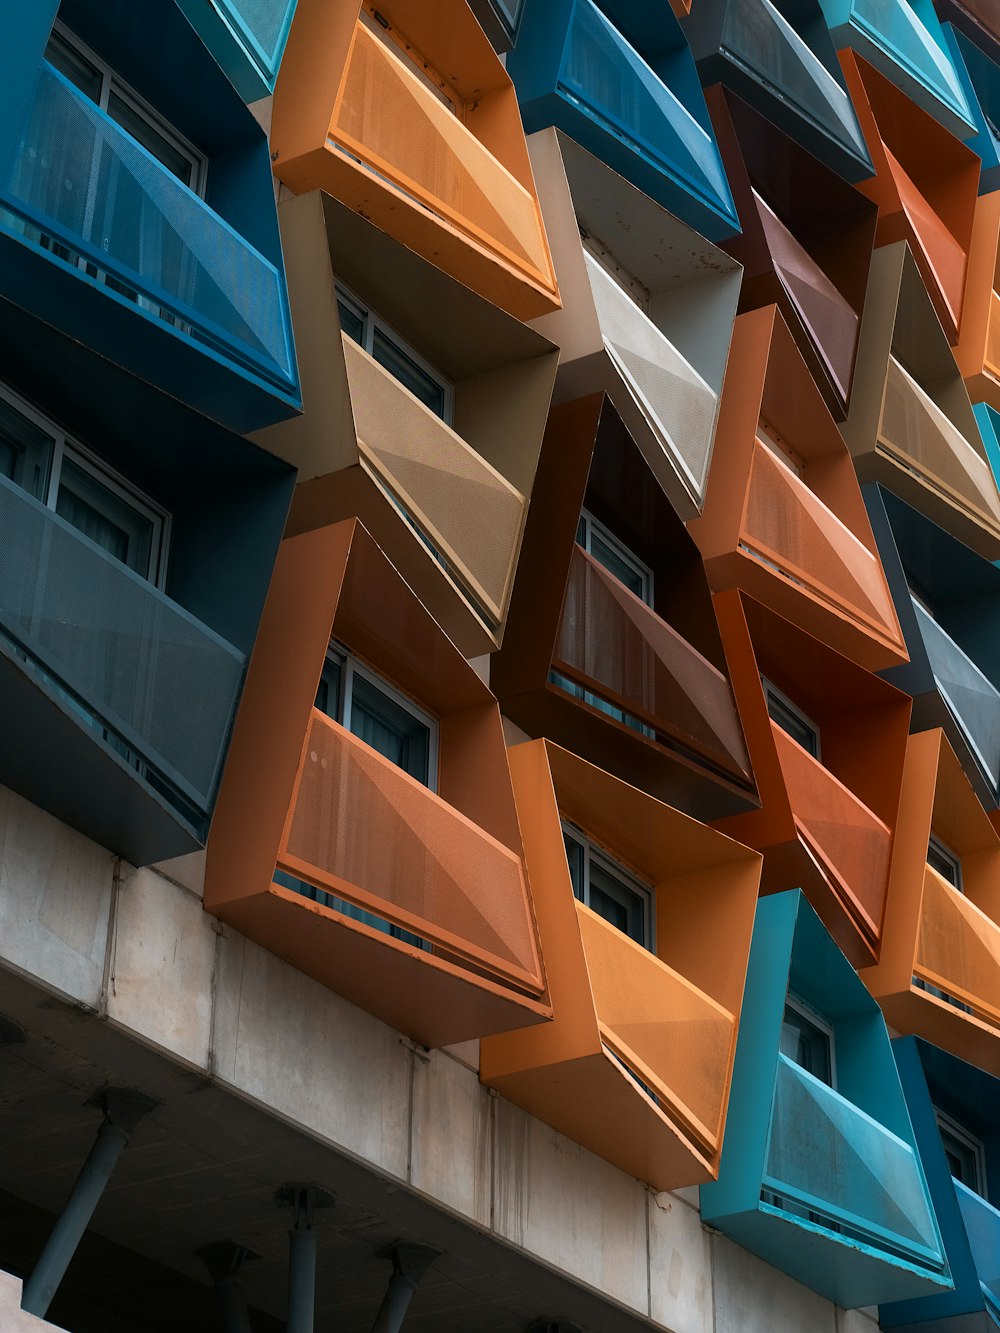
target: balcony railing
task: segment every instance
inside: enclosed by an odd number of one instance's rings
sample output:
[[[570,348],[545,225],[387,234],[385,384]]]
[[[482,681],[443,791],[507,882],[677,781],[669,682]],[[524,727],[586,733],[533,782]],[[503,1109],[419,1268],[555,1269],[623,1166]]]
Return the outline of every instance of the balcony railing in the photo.
[[[210,809],[244,669],[244,656],[194,617],[17,486],[0,475],[0,631],[19,655],[30,663],[87,725],[112,734],[106,738],[118,753],[128,752],[174,786],[204,814]]]
[[[81,280],[101,285],[108,295],[127,300],[180,336],[186,336],[286,391],[295,384],[291,332],[282,279],[277,269],[194,193],[44,60],[16,145],[0,177],[0,225],[42,248]]]
[[[940,1240],[927,1200],[921,1171],[913,1148],[848,1100],[783,1055],[779,1053],[769,1140],[763,1184],[773,1206],[808,1216],[809,1220],[868,1243],[940,1267]]]
[[[795,824],[815,859],[835,880],[842,896],[867,930],[876,940],[881,930],[887,885],[893,832],[828,770],[774,722],[772,730],[785,785],[790,797]]]
[[[465,585],[493,622],[501,621],[506,611],[527,503],[525,497],[434,413],[430,411],[346,334],[343,343],[360,451],[364,459],[430,543],[455,578]]]
[[[741,757],[746,772],[750,769],[727,679],[690,644],[578,545],[573,551],[553,667],[557,671],[690,750],[731,771],[734,756]]]
[[[1000,1213],[989,1202],[954,1178],[954,1188],[980,1285],[994,1319],[1000,1319]]]
[[[213,0],[214,7],[222,14],[226,23],[239,38],[266,83],[273,83],[294,11],[296,0]]]
[[[969,1006],[978,1017],[995,1027],[1000,1026],[1000,927],[965,896],[948,883],[931,866],[925,868],[914,973],[917,977]]]
[[[455,809],[321,712],[314,709],[304,743],[294,793],[278,859],[278,867],[428,942],[434,949],[512,987],[537,997],[543,990],[539,957],[520,859]]]
[[[913,599],[912,603],[929,663],[939,690],[957,721],[994,789],[1000,787],[1000,692],[978,667],[917,601]]]
[[[530,193],[446,105],[435,96],[400,59],[360,23],[356,27],[347,71],[340,89],[329,129],[328,145],[346,153],[447,222],[478,245],[501,257],[533,281],[550,266],[536,205]]]
[[[729,1070],[736,1026],[735,1016],[649,952],[583,905],[576,904],[595,1008],[603,1042],[710,1153],[718,1149],[729,1083],[724,1071]]]

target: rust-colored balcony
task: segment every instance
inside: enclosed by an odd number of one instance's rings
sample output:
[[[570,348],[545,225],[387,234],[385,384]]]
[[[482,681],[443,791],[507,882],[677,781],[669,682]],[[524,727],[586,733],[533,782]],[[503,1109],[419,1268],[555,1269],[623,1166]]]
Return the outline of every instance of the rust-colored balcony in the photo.
[[[943,333],[909,247],[902,242],[875,251],[862,327],[857,372],[849,417],[842,429],[862,483],[879,482],[984,558],[1000,559],[1000,495],[961,373]]]
[[[275,175],[296,194],[322,189],[497,305],[524,320],[559,307],[558,289],[538,206],[515,92],[503,65],[465,0],[353,0],[332,4],[325,0],[299,0],[275,89],[271,141]]]
[[[915,1034],[995,1075],[1000,1071],[1000,835],[984,811],[943,731],[937,729],[913,734],[908,744],[886,912],[885,940],[879,965],[862,971],[862,977],[880,1003],[890,1024],[903,1034]]]
[[[716,1175],[726,1115],[734,1049],[760,869],[757,854],[647,796],[546,740],[513,747],[510,761],[554,1013],[554,1022],[532,1032],[507,1033],[481,1043],[481,1079],[513,1102],[627,1172],[660,1189],[701,1182]],[[587,884],[570,869],[568,848],[592,841],[602,866],[648,895],[650,916],[642,943],[608,918],[585,901]]]
[[[737,317],[716,438],[716,463],[711,476],[704,514],[687,525],[704,557],[709,581],[715,591],[737,586],[871,671],[905,662],[905,645],[881,565],[850,454],[777,308],[772,306]]]
[[[491,683],[508,717],[530,735],[544,735],[649,793],[700,818],[714,818],[755,805],[755,790],[703,567],[696,548],[608,398],[599,394],[552,409],[545,438],[504,643],[492,662]]]
[[[248,937],[424,1045],[437,1046],[543,1021],[551,1015],[528,890],[499,714],[494,698],[441,631],[361,525],[350,521],[288,539],[282,547],[234,736],[208,848],[205,907]],[[427,718],[428,755],[423,779],[406,766],[404,744],[386,746],[378,737],[400,708]],[[330,705],[330,645],[335,646],[338,697],[349,698],[340,676],[350,670],[354,691],[351,717]],[[379,726],[359,725],[359,675],[378,693]]]
[[[762,892],[771,893],[801,887],[825,926],[855,966],[870,965],[879,956],[893,836],[911,709],[910,698],[743,593],[732,590],[715,595],[715,602],[737,700],[762,803],[761,810],[719,821],[716,826],[764,853]]]
[[[996,411],[1000,411],[1000,191],[981,196],[977,203],[959,341],[954,351],[972,403],[986,402]]]

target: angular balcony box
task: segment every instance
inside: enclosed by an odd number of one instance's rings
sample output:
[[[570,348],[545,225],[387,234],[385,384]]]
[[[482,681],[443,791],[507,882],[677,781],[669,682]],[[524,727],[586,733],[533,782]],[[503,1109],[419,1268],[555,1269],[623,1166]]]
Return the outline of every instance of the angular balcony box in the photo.
[[[996,1138],[1000,1110],[1000,1080],[920,1040],[910,1037],[895,1039],[892,1045],[919,1153],[940,1227],[955,1287],[954,1291],[916,1300],[886,1304],[879,1309],[879,1327],[906,1333],[990,1333],[1000,1326],[1000,1274],[997,1257],[1000,1252],[1000,1144]]]
[[[880,73],[850,51],[840,53],[845,77],[876,168],[875,176],[857,187],[879,206],[876,244],[881,247],[901,241],[908,241],[938,317],[950,343],[957,342],[969,250],[971,244],[981,162],[975,152],[942,127]]]
[[[200,0],[178,0],[179,6],[245,102],[254,102],[272,93],[297,0],[212,0],[211,4]]]
[[[845,85],[835,49],[817,0],[712,0],[699,0],[684,27],[703,85],[724,84],[806,150],[850,182],[872,176],[874,169]]]
[[[1000,412],[985,403],[977,403],[973,409],[994,477],[1000,486]]]
[[[762,810],[720,821],[717,828],[764,852],[762,892],[769,894],[800,886],[834,938],[856,967],[874,962],[884,936],[883,917],[895,820],[910,717],[910,698],[743,593],[733,590],[716,594],[715,603],[737,701],[762,802]]]
[[[1000,131],[997,127],[1000,120],[1000,26],[996,37],[989,35],[977,25],[974,38],[970,39],[957,23],[944,23],[942,27],[948,51],[967,97],[977,129],[976,135],[967,141],[968,145],[982,160],[979,190],[981,196],[1000,189]]]
[[[469,6],[497,52],[507,52],[515,45],[517,37],[524,0],[469,0]]]
[[[465,0],[339,0],[299,0],[274,95],[271,140],[274,174],[297,194],[322,189],[490,301],[523,320],[559,308],[559,292],[537,203],[515,91],[503,66]]]
[[[738,587],[871,671],[905,662],[906,650],[850,455],[776,306],[742,314],[736,321],[720,412],[713,465],[704,515],[687,525],[701,552],[713,590]]]
[[[984,402],[1000,413],[1000,192],[982,195],[978,201],[965,292],[959,341],[955,349],[955,357],[973,404]]]
[[[518,44],[508,60],[528,134],[554,127],[582,146],[634,186],[709,239],[719,242],[739,230],[739,221],[714,138],[694,61],[679,23],[666,2],[632,5],[626,0],[526,0]]]
[[[467,656],[494,651],[501,637],[558,358],[553,344],[451,278],[344,205],[318,192],[282,202],[280,212],[303,376],[304,416],[257,435],[258,442],[298,467],[299,483],[287,531],[294,534],[358,515],[444,629]],[[376,316],[388,349],[413,368],[418,356],[451,402],[451,426],[393,373],[394,360],[369,339],[370,351],[341,329],[340,302],[346,287],[358,309]]]
[[[731,1109],[718,1180],[701,1188],[701,1220],[838,1305],[853,1308],[951,1289],[944,1251],[882,1014],[798,890],[762,900],[755,925],[731,1093]]]
[[[946,51],[941,26],[934,12],[932,0],[819,0],[837,49],[850,48],[873,66],[899,89],[907,100],[926,112],[960,140],[975,134],[975,125],[959,79]]]
[[[733,94],[716,85],[705,93],[743,224],[743,232],[725,247],[745,268],[740,304],[741,312],[776,302],[830,410],[839,421],[845,417],[850,394],[877,219],[876,207],[847,182]]]
[[[503,648],[491,663],[491,683],[505,714],[531,735],[545,735],[652,795],[704,820],[753,807],[756,794],[703,566],[697,550],[606,396],[593,396],[552,409],[544,440]]]
[[[949,23],[987,51],[993,42],[1000,41],[1000,15],[993,0],[934,0],[936,12],[943,25]]]
[[[918,1035],[994,1074],[1000,1074],[1000,837],[983,809],[942,729],[914,733],[909,740],[890,881],[883,948],[878,966],[862,971],[863,980],[878,1000],[890,1024],[901,1033]]]
[[[550,1016],[532,910],[521,861],[521,844],[496,699],[452,645],[360,523],[353,520],[284,540],[235,729],[208,849],[204,907],[264,947],[423,1045],[438,1046],[542,1021]],[[347,651],[350,662],[366,663],[438,719],[436,792],[314,705],[331,639]],[[389,725],[383,721],[368,729],[374,745]]]
[[[974,553],[908,505],[876,486],[863,489],[880,553],[908,647],[910,663],[882,673],[886,678],[913,697],[913,728],[919,730],[942,727],[986,810],[995,811],[1000,805],[1000,655],[996,652],[1000,625],[1000,569]]]
[[[941,329],[907,244],[900,243],[875,251],[862,326],[854,390],[848,419],[841,427],[862,484],[879,482],[986,559],[1000,558],[1000,495],[961,374]]]
[[[535,327],[561,347],[555,402],[571,400],[602,390],[608,394],[659,483],[683,519],[695,516],[703,502],[722,383],[740,289],[741,266],[576,144],[552,129],[531,136],[529,144],[547,227],[559,269],[564,301],[563,311],[535,322]]]
[[[241,434],[292,415],[301,407],[266,135],[172,0],[136,5],[127,0],[19,0],[5,34],[5,83],[0,120],[0,299],[91,348],[94,360],[103,357]],[[5,314],[0,341],[5,357],[13,345]]]
[[[697,1183],[715,1176],[725,1123],[732,1063],[760,869],[757,854],[645,795],[547,740],[512,747],[510,762],[554,1014],[551,1025],[491,1038],[481,1044],[481,1081],[571,1139],[658,1190]],[[575,896],[560,817],[622,864],[648,885],[655,918],[648,949]]]
[[[0,782],[136,866],[191,852],[203,845],[241,689],[294,485],[292,469],[164,394],[149,412],[150,388],[70,339],[34,337],[34,322],[26,316],[7,330],[21,353],[3,366],[18,391],[0,394]]]

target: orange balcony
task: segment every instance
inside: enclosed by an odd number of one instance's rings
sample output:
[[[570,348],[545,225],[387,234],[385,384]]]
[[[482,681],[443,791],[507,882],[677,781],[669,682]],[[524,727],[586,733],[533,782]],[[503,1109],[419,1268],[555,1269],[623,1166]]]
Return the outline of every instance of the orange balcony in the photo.
[[[973,403],[985,402],[1000,412],[1000,191],[980,196],[977,203],[959,341],[955,350],[955,356]]]
[[[995,1075],[1000,1073],[1000,836],[975,795],[943,731],[936,729],[912,735],[908,744],[886,912],[885,940],[879,964],[860,973],[891,1024],[903,1034],[914,1034]],[[945,859],[933,854],[936,846],[947,850]]]
[[[324,190],[503,309],[525,320],[559,307],[558,288],[539,211],[515,92],[502,64],[464,0],[366,0],[299,0],[275,89],[271,141],[275,175],[295,193]]]
[[[660,1190],[704,1181],[717,1174],[760,868],[759,856],[547,741],[537,741],[512,748],[510,762],[555,1020],[543,1028],[492,1037],[481,1045],[481,1079],[513,1102],[627,1172]],[[655,949],[646,949],[575,898],[559,818],[573,823],[651,886],[655,912]]]
[[[301,370],[304,415],[256,435],[257,443],[297,466],[299,478],[287,530],[293,535],[358,515],[450,637],[467,656],[495,651],[503,632],[527,508],[558,361],[553,345],[328,196],[316,192],[283,202],[279,210]],[[346,290],[404,350],[404,359],[419,355],[451,397],[450,423],[424,402],[372,353],[341,329],[340,303]]]
[[[902,243],[879,249],[874,254],[861,335],[855,386],[848,420],[841,428],[862,483],[879,482],[987,560],[1000,559],[1000,496],[961,373],[940,326],[909,247]]]
[[[761,810],[719,821],[715,827],[759,849],[764,855],[762,891],[769,894],[800,886],[841,949],[856,966],[870,965],[879,955],[893,835],[911,710],[910,698],[746,595],[734,590],[716,594],[715,602],[733,683],[762,803]]]
[[[851,97],[877,173],[871,180],[859,183],[858,188],[879,206],[876,246],[884,246],[903,240],[908,242],[943,329],[952,344],[957,340],[979,182],[980,158],[867,62],[848,49],[839,53]]]
[[[423,1045],[440,1045],[542,1021],[550,1015],[532,909],[521,861],[521,846],[498,709],[492,695],[456,651],[359,523],[346,522],[284,541],[239,714],[209,842],[205,892],[205,909]],[[439,758],[435,793],[313,704],[331,639],[437,718]]]
[[[703,516],[688,523],[688,529],[702,552],[711,586],[717,591],[737,586],[871,671],[906,662],[906,648],[882,568],[850,454],[778,309],[773,306],[741,315],[736,322],[720,410],[715,457]]]

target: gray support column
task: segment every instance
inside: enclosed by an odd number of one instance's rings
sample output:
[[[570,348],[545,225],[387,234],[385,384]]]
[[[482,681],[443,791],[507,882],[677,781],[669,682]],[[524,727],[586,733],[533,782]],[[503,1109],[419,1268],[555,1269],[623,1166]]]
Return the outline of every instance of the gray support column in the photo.
[[[386,1292],[372,1328],[372,1333],[398,1333],[418,1283],[429,1266],[442,1252],[430,1246],[401,1241],[397,1241],[382,1253],[393,1260],[393,1270]]]
[[[279,1202],[291,1204],[293,1209],[293,1225],[289,1232],[289,1265],[286,1333],[314,1333],[316,1265],[316,1234],[313,1228],[314,1210],[320,1207],[333,1206],[335,1197],[312,1185],[302,1184],[289,1184],[278,1191]]]
[[[38,1317],[43,1318],[85,1231],[111,1174],[135,1126],[145,1113],[157,1105],[155,1100],[128,1089],[108,1088],[95,1100],[105,1113],[95,1142],[81,1170],[52,1232],[22,1292],[22,1309]]]
[[[223,1316],[225,1333],[253,1333],[242,1291],[241,1269],[245,1263],[257,1260],[260,1256],[233,1241],[224,1241],[204,1247],[197,1252],[209,1269]]]

